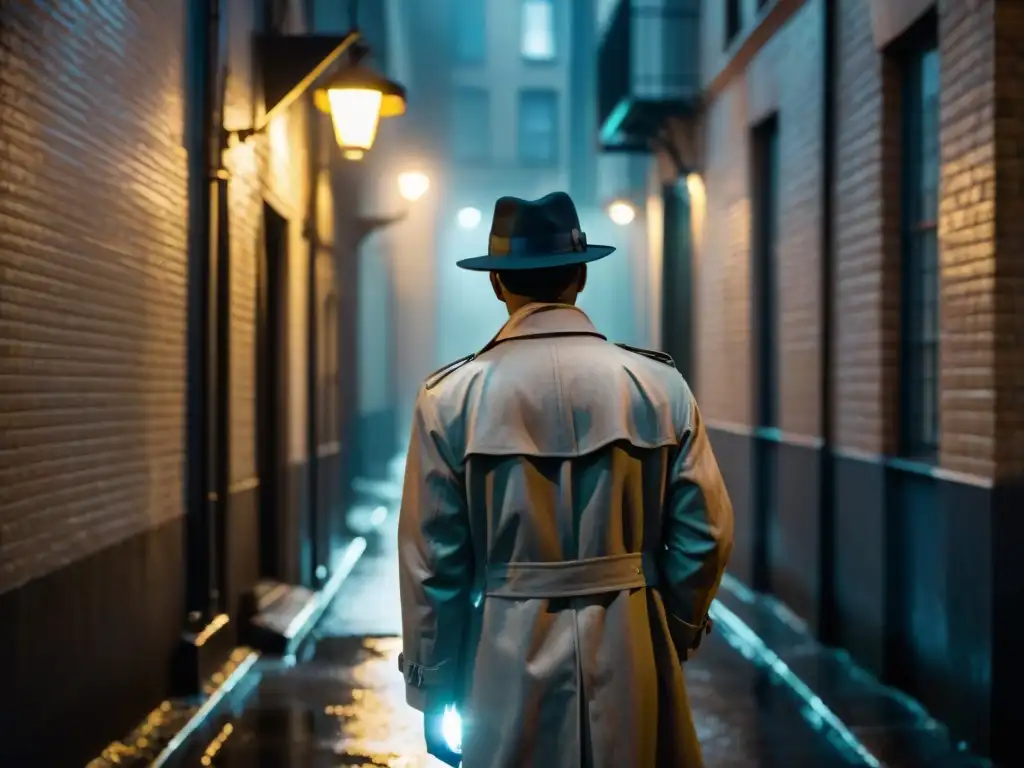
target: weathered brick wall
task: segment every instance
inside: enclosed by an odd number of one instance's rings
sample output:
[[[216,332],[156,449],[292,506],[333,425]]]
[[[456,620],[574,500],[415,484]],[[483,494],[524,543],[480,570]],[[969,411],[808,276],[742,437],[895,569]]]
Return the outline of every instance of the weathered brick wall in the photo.
[[[704,409],[709,420],[748,424],[752,421],[752,335],[758,319],[750,314],[751,249],[750,128],[774,112],[778,114],[780,164],[778,265],[779,309],[780,426],[784,431],[813,437],[820,433],[820,336],[821,93],[822,10],[820,0],[809,0],[756,55],[743,74],[734,78],[709,106],[705,127],[707,215],[697,272],[698,296],[698,374]],[[718,13],[717,3],[708,3],[703,12]]]
[[[943,85],[941,103],[942,183],[939,222],[941,278],[941,465],[946,469],[990,478],[997,473],[997,412],[1002,449],[998,459],[1010,475],[1024,469],[1019,400],[1021,377],[1019,301],[1014,305],[1021,277],[1016,268],[1021,238],[1020,217],[1011,213],[1019,203],[1020,176],[1019,121],[996,119],[996,86],[1005,97],[1001,107],[1008,118],[1016,114],[1023,90],[1016,68],[1021,56],[1021,4],[999,0],[1000,25],[995,23],[993,0],[952,1],[939,3],[939,35]],[[836,283],[834,400],[837,443],[840,447],[894,454],[898,420],[900,209],[899,73],[896,61],[877,50],[872,34],[869,4],[857,0],[839,0],[836,101],[837,155],[835,206]],[[999,28],[1003,67],[995,67],[995,28]],[[1002,163],[997,162],[997,146],[1002,148]]]
[[[112,0],[80,5],[41,2],[5,4],[0,51],[0,341],[0,593],[183,513],[187,207],[183,59],[185,3],[173,0],[128,5]],[[231,372],[231,481],[241,483],[255,476],[255,318],[257,253],[263,247],[262,206],[266,198],[291,222],[288,261],[291,457],[305,455],[305,310],[307,247],[303,232],[307,193],[305,111],[297,105],[260,136],[229,151],[232,327]],[[257,3],[227,0],[229,74],[225,121],[230,129],[250,126],[257,92],[252,81],[251,41]],[[303,22],[296,10],[289,28],[300,31]]]
[[[939,255],[941,267],[940,315],[941,319],[941,465],[947,469],[992,478],[995,467],[995,385],[994,368],[995,308],[995,128],[993,67],[994,63],[994,0],[980,0],[970,3],[957,0],[939,2],[939,39],[942,85],[940,104],[941,186],[939,213]]]
[[[996,8],[994,28],[995,46],[994,73],[996,77],[995,93],[996,189],[996,243],[997,251],[995,316],[998,326],[995,340],[997,425],[996,474],[999,478],[1024,477],[1024,66],[1024,3],[1002,0]]]
[[[286,286],[288,322],[286,346],[289,359],[287,399],[289,433],[286,437],[289,459],[300,460],[305,457],[306,393],[306,318],[308,246],[304,230],[308,194],[307,135],[306,111],[300,102],[276,119],[266,131],[227,151],[225,160],[230,173],[231,300],[232,322],[231,328],[230,473],[231,483],[244,483],[256,476],[256,352],[255,317],[258,256],[264,246],[263,209],[264,199],[289,221],[289,247]],[[251,36],[258,23],[255,14],[259,4],[246,0],[224,0],[229,20],[228,52],[229,72],[225,102],[225,126],[229,129],[250,127],[259,97],[252,57]],[[284,17],[283,32],[298,33],[306,29],[300,3],[292,1]]]
[[[181,0],[72,4],[43,1],[5,3],[0,33],[0,468],[0,593],[182,513],[185,373],[186,157],[183,145],[182,61],[184,4]]]
[[[832,403],[837,447],[875,453],[895,451],[899,336],[899,98],[895,65],[875,50],[869,4],[861,0],[840,0],[837,7],[835,109],[835,128],[834,247],[835,269],[833,335],[834,366]]]

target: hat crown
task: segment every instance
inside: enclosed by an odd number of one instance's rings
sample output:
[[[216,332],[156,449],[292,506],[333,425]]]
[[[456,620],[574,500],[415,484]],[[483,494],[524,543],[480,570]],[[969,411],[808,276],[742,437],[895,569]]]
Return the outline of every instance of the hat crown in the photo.
[[[535,200],[526,200],[509,196],[500,198],[496,201],[490,235],[506,238],[547,236],[570,233],[573,229],[580,230],[580,223],[575,206],[569,195],[564,192],[555,192]]]
[[[595,261],[614,251],[614,247],[601,245],[588,245],[585,233],[581,231],[579,217],[572,199],[564,192],[555,192],[535,200],[529,200],[508,196],[496,200],[492,221],[487,255],[457,261],[458,267],[474,270],[517,270],[558,267]]]

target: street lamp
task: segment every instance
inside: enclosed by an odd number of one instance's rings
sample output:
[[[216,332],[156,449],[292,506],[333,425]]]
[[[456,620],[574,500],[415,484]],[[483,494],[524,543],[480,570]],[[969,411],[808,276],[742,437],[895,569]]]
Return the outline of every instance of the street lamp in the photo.
[[[459,210],[457,217],[457,221],[462,228],[469,229],[473,229],[477,227],[482,219],[482,215],[479,209],[472,207],[466,207]]]
[[[403,115],[406,107],[406,92],[404,87],[360,65],[357,60],[366,54],[360,51],[360,46],[353,46],[350,50],[350,66],[337,74],[322,88],[316,92],[315,101],[321,111],[331,114],[336,140],[345,158],[353,160],[361,159],[374,143],[380,119]]]
[[[429,177],[425,173],[418,171],[407,171],[400,174],[397,180],[399,191],[403,199],[410,202],[415,202],[424,196],[429,189],[430,183]]]
[[[607,211],[612,222],[619,226],[627,226],[635,220],[636,210],[632,204],[623,200],[618,200],[611,203],[608,207]]]
[[[345,158],[360,160],[374,144],[380,119],[403,115],[406,107],[406,89],[402,85],[375,72],[361,63],[371,52],[359,31],[354,30],[343,36],[310,34],[290,35],[271,34],[260,37],[256,44],[261,73],[266,113],[253,127],[233,132],[241,141],[264,131],[276,116],[284,111],[310,90],[314,89],[314,102],[320,110],[331,115],[336,140]],[[345,62],[339,69],[338,61]]]

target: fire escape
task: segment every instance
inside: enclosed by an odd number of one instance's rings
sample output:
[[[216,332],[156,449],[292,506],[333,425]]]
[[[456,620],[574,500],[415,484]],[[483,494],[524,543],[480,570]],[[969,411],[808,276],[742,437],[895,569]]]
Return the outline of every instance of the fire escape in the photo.
[[[700,0],[617,0],[601,25],[597,67],[600,144],[603,152],[652,153],[657,160],[663,184],[664,223],[661,327],[662,348],[672,355],[682,373],[694,382],[693,247],[691,240],[691,211],[695,203],[695,193],[704,191],[699,177],[701,144]]]

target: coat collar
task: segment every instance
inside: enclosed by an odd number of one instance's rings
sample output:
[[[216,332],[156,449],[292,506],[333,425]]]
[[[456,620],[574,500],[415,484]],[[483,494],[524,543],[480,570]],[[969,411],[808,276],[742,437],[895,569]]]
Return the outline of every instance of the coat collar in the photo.
[[[580,309],[572,305],[557,303],[531,303],[521,308],[511,315],[509,319],[485,349],[507,340],[540,336],[560,336],[583,335],[607,338],[599,333],[587,315]]]
[[[446,365],[431,374],[425,382],[425,389],[430,390],[451,373],[501,343],[517,339],[580,336],[589,336],[608,340],[605,336],[597,331],[587,315],[583,311],[572,305],[557,303],[531,303],[514,313],[491,340],[475,354],[469,355]]]

